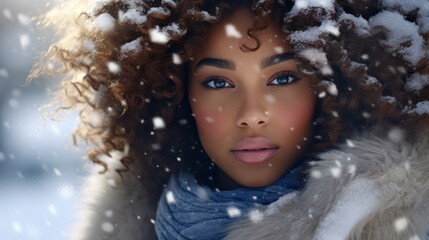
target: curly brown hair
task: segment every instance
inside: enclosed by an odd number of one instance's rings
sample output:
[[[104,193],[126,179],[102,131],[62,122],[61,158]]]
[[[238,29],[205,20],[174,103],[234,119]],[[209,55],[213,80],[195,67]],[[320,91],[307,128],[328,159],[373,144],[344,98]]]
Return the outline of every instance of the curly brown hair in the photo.
[[[61,34],[60,40],[50,48],[36,67],[33,76],[43,73],[62,73],[65,77],[58,95],[62,108],[76,108],[80,114],[80,123],[74,134],[76,139],[83,139],[91,145],[87,156],[94,162],[108,168],[108,164],[100,159],[100,155],[109,155],[112,150],[120,151],[129,150],[120,160],[122,167],[115,170],[120,174],[132,168],[133,161],[140,161],[150,179],[162,185],[170,174],[181,167],[196,168],[205,168],[209,162],[199,142],[194,120],[186,97],[187,67],[196,51],[203,46],[204,36],[209,26],[240,7],[252,8],[256,16],[248,35],[256,41],[256,47],[243,45],[242,51],[254,51],[259,45],[256,33],[265,27],[261,17],[269,14],[280,22],[299,61],[301,71],[317,76],[311,86],[319,97],[314,122],[314,138],[307,152],[315,153],[332,148],[357,133],[369,130],[376,126],[383,131],[393,127],[408,129],[428,122],[428,114],[413,114],[411,110],[419,103],[429,98],[429,85],[417,91],[405,91],[406,81],[414,74],[429,76],[429,59],[427,54],[412,62],[398,51],[386,44],[386,39],[393,33],[383,26],[373,26],[363,33],[359,22],[366,22],[384,9],[381,2],[364,0],[356,1],[339,0],[331,7],[310,6],[298,11],[294,1],[284,0],[250,1],[174,0],[122,1],[110,1],[99,6],[80,1],[65,3],[45,16],[43,24],[56,26]],[[392,10],[397,10],[411,23],[419,17],[416,11],[405,11],[396,5]],[[162,43],[151,40],[151,30],[163,33],[168,39]],[[327,21],[333,23],[335,30],[319,31]],[[429,33],[422,31],[424,49],[429,45]],[[152,119],[162,119],[165,126],[156,126]],[[305,32],[319,32],[315,37],[305,38]],[[321,62],[317,56],[322,56],[326,63]],[[403,46],[411,43],[404,40]]]

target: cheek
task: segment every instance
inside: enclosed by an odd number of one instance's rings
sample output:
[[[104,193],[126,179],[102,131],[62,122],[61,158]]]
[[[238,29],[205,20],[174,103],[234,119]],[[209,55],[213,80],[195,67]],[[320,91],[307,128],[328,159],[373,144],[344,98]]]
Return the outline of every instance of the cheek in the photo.
[[[309,97],[300,99],[301,100],[293,104],[277,104],[273,110],[273,120],[283,133],[288,133],[289,137],[290,134],[298,136],[301,138],[307,136],[310,132],[312,124],[313,117],[315,106],[315,99],[311,94]]]
[[[211,106],[204,104],[193,103],[191,105],[193,112],[195,115],[195,119],[197,126],[200,139],[203,143],[212,142],[217,142],[221,139],[226,140],[230,139],[228,135],[231,131],[231,122],[233,122],[232,118],[228,114],[224,112],[222,107]]]

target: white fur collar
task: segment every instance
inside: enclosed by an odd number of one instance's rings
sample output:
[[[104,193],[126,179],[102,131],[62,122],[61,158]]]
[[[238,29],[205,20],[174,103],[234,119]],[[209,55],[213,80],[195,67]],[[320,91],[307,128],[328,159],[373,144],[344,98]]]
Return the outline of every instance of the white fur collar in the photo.
[[[342,146],[337,150],[332,150],[320,155],[321,160],[314,163],[310,170],[310,177],[303,192],[281,205],[275,213],[264,217],[261,222],[254,223],[246,219],[232,226],[228,239],[315,239],[319,240],[362,239],[425,239],[429,228],[429,136],[423,136],[412,145],[404,142],[378,138],[372,135],[366,138],[356,139]]]

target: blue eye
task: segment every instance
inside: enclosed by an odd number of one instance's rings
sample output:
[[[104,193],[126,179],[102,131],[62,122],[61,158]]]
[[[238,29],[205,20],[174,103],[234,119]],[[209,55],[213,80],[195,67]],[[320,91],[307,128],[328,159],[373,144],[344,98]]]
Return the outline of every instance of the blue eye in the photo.
[[[234,86],[230,84],[230,83],[225,80],[224,80],[221,78],[212,78],[203,82],[203,85],[209,88],[216,89],[227,88],[231,88]]]
[[[286,85],[291,83],[297,80],[299,80],[299,78],[290,73],[286,72],[281,72],[283,73],[276,74],[270,81],[268,85]]]

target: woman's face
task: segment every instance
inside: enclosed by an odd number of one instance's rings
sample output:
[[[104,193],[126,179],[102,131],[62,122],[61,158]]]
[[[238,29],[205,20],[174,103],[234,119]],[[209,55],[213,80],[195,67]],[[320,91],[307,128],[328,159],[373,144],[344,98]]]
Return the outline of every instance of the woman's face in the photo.
[[[315,95],[309,87],[310,78],[297,70],[297,62],[291,54],[291,49],[287,42],[283,41],[281,27],[272,20],[267,19],[268,27],[262,31],[256,32],[261,44],[258,50],[244,53],[240,48],[243,43],[254,44],[246,33],[254,19],[253,12],[242,9],[212,26],[206,36],[203,47],[194,57],[191,67],[192,73],[189,88],[189,101],[196,120],[200,140],[206,152],[212,160],[227,176],[240,185],[250,187],[259,187],[271,184],[283,175],[293,164],[302,151],[311,135],[312,118],[315,106]]]

